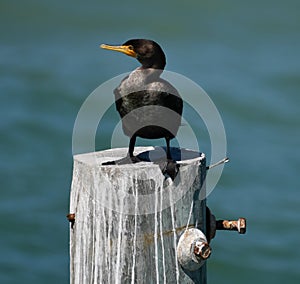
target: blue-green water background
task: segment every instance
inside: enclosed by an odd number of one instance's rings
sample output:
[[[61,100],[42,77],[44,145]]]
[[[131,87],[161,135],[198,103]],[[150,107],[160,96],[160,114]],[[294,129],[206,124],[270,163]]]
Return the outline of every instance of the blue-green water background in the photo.
[[[205,89],[220,111],[225,126],[228,142],[228,155],[232,160],[226,166],[218,186],[208,198],[208,204],[218,218],[248,217],[248,232],[245,236],[221,231],[212,242],[213,252],[208,262],[208,283],[300,283],[300,185],[299,180],[300,158],[300,96],[300,1],[232,1],[155,1],[40,1],[36,0],[20,1],[2,0],[0,4],[0,115],[1,143],[0,176],[1,180],[0,203],[0,283],[69,283],[68,260],[68,226],[65,216],[68,211],[69,192],[72,169],[72,129],[78,110],[86,98],[98,85],[115,76],[133,69],[138,65],[134,59],[97,48],[100,43],[122,43],[130,38],[150,38],[159,42],[167,54],[167,69],[187,76]],[[97,142],[98,149],[110,148],[105,131]],[[203,141],[203,150],[209,151],[209,141]]]

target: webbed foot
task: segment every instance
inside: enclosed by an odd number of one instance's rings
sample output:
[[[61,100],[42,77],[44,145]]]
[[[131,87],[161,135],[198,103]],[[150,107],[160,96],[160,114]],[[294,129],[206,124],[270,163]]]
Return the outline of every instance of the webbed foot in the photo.
[[[172,180],[176,180],[175,179],[179,171],[179,169],[180,165],[174,160],[170,159],[166,159],[168,160],[163,160],[155,162],[156,163],[158,164],[163,174],[169,176]]]
[[[102,163],[102,165],[123,165],[128,164],[141,162],[142,160],[139,158],[135,156],[131,156],[127,155],[127,156],[121,159],[113,161],[110,161]]]

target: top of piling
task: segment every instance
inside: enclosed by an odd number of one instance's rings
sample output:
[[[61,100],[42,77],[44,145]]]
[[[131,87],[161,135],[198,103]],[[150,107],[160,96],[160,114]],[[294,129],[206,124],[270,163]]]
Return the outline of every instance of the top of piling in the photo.
[[[112,149],[94,152],[80,154],[74,155],[74,160],[91,166],[97,164],[103,167],[102,163],[118,160],[127,156],[128,148],[116,148]],[[165,148],[163,147],[154,147],[150,146],[148,147],[135,147],[135,152],[133,153],[145,162],[134,163],[136,164],[130,163],[123,165],[118,165],[124,167],[142,167],[140,168],[155,166],[152,162],[166,157]],[[205,159],[205,155],[196,151],[182,148],[171,147],[171,156],[177,163],[182,165],[189,164],[197,162],[199,163]],[[107,165],[104,167],[112,167]]]

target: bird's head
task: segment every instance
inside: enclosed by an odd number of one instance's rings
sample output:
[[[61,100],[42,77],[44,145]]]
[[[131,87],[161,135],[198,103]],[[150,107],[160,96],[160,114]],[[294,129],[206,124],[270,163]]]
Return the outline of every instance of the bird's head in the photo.
[[[134,57],[142,64],[142,68],[164,69],[166,64],[166,60],[165,55],[162,49],[155,41],[143,39],[132,39],[125,42],[124,44],[116,46],[103,44],[99,46],[104,49],[112,50],[121,52],[129,56]]]

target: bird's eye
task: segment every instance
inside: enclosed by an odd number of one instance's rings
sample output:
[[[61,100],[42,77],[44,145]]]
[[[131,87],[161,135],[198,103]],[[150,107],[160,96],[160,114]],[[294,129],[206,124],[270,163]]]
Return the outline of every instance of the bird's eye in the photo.
[[[133,50],[134,49],[132,45],[129,45],[128,48],[129,50]]]

